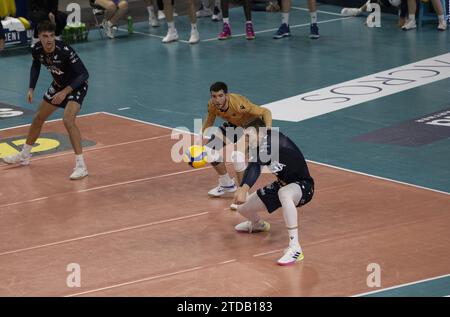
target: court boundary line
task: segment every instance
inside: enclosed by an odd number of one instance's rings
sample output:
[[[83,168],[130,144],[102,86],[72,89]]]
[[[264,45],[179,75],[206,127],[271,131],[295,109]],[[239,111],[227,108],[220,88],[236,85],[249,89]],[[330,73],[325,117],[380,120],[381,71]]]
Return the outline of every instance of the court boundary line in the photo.
[[[430,278],[420,280],[412,282],[401,284],[394,286],[377,290],[363,293],[350,296],[351,297],[359,297],[367,295],[374,294],[382,292],[399,288],[417,284],[420,283],[426,282],[443,278],[450,277],[450,274],[446,274],[442,275]]]
[[[27,123],[29,124],[25,124],[11,127],[4,128],[0,128],[0,132],[2,131],[13,130],[11,129],[21,128],[29,126],[31,126],[31,123]],[[98,112],[94,112],[80,115],[77,115],[77,118],[81,117],[85,117],[94,115],[98,114],[102,114],[104,112],[99,111]],[[62,119],[64,118],[56,118],[58,119],[53,119],[45,121],[45,123],[60,121],[64,120]]]
[[[308,159],[305,161],[324,166],[331,168],[333,168],[355,174],[361,175],[378,179],[395,183],[412,187],[416,188],[446,195],[450,195],[450,192],[441,191],[436,189],[431,188],[404,182],[397,180],[375,175],[367,173],[336,166],[327,163],[323,163]],[[127,119],[146,124],[168,129],[175,130],[177,129],[166,126],[128,117],[122,115],[106,112],[101,112],[103,113],[122,118]],[[184,133],[188,133],[192,135],[199,135],[191,132],[183,131]]]
[[[332,15],[339,16],[343,17],[343,15],[339,13],[328,11],[320,10],[316,10],[316,12],[326,14]],[[295,6],[291,6],[291,10],[294,9],[294,10],[303,11],[309,11],[309,9],[308,8],[304,8]]]
[[[119,233],[136,230],[162,224],[203,216],[210,213],[206,211],[204,212],[189,215],[166,219],[133,226],[125,227],[118,229],[110,230],[92,234],[53,242],[45,244],[37,245],[30,247],[7,251],[0,253],[0,257],[23,252],[31,251],[48,247],[56,246],[69,243],[87,240],[93,238],[101,237],[114,234]]]

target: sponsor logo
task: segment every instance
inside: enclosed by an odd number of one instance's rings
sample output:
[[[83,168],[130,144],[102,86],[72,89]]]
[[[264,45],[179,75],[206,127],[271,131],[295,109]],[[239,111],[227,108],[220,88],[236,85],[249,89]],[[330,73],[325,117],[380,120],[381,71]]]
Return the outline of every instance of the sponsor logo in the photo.
[[[426,145],[450,137],[450,107],[434,113],[388,127],[384,128],[359,136],[354,139],[356,141],[376,143],[414,147]]]

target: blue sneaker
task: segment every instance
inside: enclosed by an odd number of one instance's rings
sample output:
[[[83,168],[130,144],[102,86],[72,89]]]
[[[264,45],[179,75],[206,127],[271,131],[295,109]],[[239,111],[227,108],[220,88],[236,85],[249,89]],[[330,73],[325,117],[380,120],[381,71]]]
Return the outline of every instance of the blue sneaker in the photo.
[[[283,23],[279,28],[275,34],[274,32],[273,38],[276,39],[281,39],[281,38],[290,36],[290,26],[285,23]]]
[[[319,29],[317,25],[317,23],[312,23],[310,26],[310,39],[318,39],[320,37],[319,33]]]

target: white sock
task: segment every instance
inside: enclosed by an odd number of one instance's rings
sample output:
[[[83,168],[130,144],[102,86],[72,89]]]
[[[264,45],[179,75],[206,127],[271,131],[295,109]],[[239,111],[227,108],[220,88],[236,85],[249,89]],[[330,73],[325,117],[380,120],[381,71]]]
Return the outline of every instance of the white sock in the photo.
[[[167,25],[168,23],[168,27],[169,31],[175,31],[175,23],[173,22],[168,22]]]
[[[30,145],[26,144],[25,143],[21,152],[22,157],[30,157],[31,155],[31,151],[33,147]]]
[[[246,21],[246,24],[250,23],[251,25],[252,23],[252,21]]]
[[[310,12],[311,22],[311,24],[317,23],[317,11],[313,12]]]
[[[148,6],[147,9],[149,16],[150,18],[151,16],[151,18],[155,16],[155,14],[153,6]]]
[[[293,248],[300,248],[300,253],[301,251],[301,247],[299,243],[298,232],[298,228],[294,228],[296,229],[288,229],[289,239],[289,246]]]
[[[409,14],[409,18],[408,16],[409,21],[415,21],[415,14]]]
[[[439,22],[443,22],[444,20],[444,15],[438,15]]]
[[[195,23],[191,24],[191,31],[197,31],[197,25],[198,24]]]
[[[230,178],[228,173],[219,176],[219,184],[223,186],[229,186],[233,185],[234,181]]]
[[[282,24],[286,24],[289,25],[289,13],[285,13],[283,12],[281,13],[282,17]]]
[[[223,18],[223,23],[226,24],[224,23],[229,24],[229,18]]]
[[[79,154],[81,155],[75,155],[76,168],[77,167],[87,168],[86,167],[84,160],[83,155],[84,154]]]

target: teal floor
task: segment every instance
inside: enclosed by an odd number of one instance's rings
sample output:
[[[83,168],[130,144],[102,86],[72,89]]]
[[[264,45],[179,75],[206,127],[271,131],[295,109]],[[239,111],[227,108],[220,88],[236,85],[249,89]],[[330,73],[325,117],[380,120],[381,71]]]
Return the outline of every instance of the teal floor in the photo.
[[[313,41],[309,39],[309,12],[294,9],[291,14],[292,37],[280,40],[272,40],[273,29],[279,25],[280,15],[276,13],[253,12],[257,40],[248,42],[242,35],[244,29],[242,8],[233,8],[231,12],[231,25],[235,38],[223,42],[214,40],[222,25],[203,18],[198,22],[203,43],[192,46],[184,42],[162,45],[159,36],[166,34],[165,26],[155,29],[149,28],[145,22],[135,23],[135,34],[130,36],[122,30],[115,40],[101,40],[97,30],[91,30],[89,42],[74,45],[90,72],[90,89],[83,108],[83,113],[105,111],[173,127],[184,126],[193,129],[193,118],[204,118],[209,95],[208,88],[211,83],[218,80],[227,82],[231,91],[242,94],[258,104],[263,104],[446,53],[450,51],[450,32],[437,32],[433,24],[427,25],[420,31],[402,32],[396,26],[396,16],[382,15],[382,28],[369,28],[364,25],[364,18],[345,18],[327,13],[319,13],[321,39]],[[274,122],[301,146],[308,159],[450,193],[450,171],[447,166],[450,155],[450,142],[448,138],[420,147],[407,147],[354,141],[354,137],[447,108],[450,102],[450,80],[447,79],[297,123],[281,121]],[[0,102],[35,110],[39,97],[32,106],[25,103],[30,61],[29,51],[21,49],[13,49],[2,54],[0,61]],[[186,17],[181,17],[176,20],[181,39],[188,40],[190,27]],[[49,84],[49,75],[43,69],[37,88],[37,96],[41,95]],[[30,118],[0,120],[0,129],[27,123]],[[339,7],[319,4],[319,10],[335,13],[340,11]],[[306,8],[304,0],[293,2],[297,6]]]
[[[205,117],[209,95],[209,87],[212,82],[221,81],[228,83],[231,92],[240,93],[260,105],[446,53],[450,52],[450,32],[438,32],[432,23],[419,31],[403,32],[396,27],[396,15],[382,15],[382,28],[367,28],[364,24],[365,17],[345,18],[336,15],[341,8],[328,5],[319,5],[319,9],[333,14],[319,12],[321,39],[309,40],[309,16],[307,12],[295,9],[291,12],[292,37],[274,41],[271,36],[280,23],[280,13],[253,12],[253,16],[257,37],[255,41],[247,41],[244,36],[244,19],[241,7],[230,10],[233,34],[238,35],[227,41],[214,40],[221,29],[221,24],[205,19],[198,20],[202,42],[192,46],[184,42],[162,45],[160,37],[165,35],[166,26],[153,30],[145,22],[135,23],[133,35],[121,30],[115,40],[101,39],[97,30],[90,30],[90,41],[73,45],[90,71],[89,91],[82,109],[83,114],[104,111],[167,126],[193,128],[193,119]],[[355,137],[386,127],[445,109],[450,108],[450,78],[300,122],[277,121],[273,123],[297,142],[309,160],[370,174],[450,193],[450,138],[445,138],[423,146],[410,147],[354,141]],[[40,97],[50,84],[50,77],[46,70],[42,69],[34,103],[30,105],[25,102],[31,58],[28,49],[12,48],[0,55],[0,103],[36,110]],[[29,123],[32,118],[28,116],[0,119],[0,129]],[[181,40],[187,41],[191,27],[186,17],[179,17],[176,21]],[[306,0],[294,1],[295,6],[306,8]],[[58,112],[54,117],[60,117],[62,113]]]

